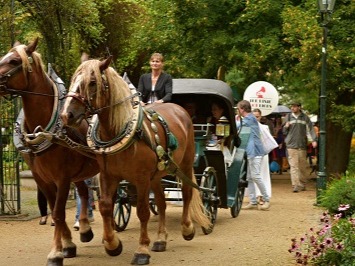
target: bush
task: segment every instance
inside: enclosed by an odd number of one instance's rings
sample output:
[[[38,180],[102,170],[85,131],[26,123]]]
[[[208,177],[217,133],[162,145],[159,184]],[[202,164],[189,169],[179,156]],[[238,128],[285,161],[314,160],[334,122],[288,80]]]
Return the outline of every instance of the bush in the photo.
[[[350,152],[348,168],[347,169],[350,174],[355,174],[355,138],[353,138],[352,144]]]
[[[295,259],[298,264],[307,265],[313,265],[326,266],[330,265],[335,266],[346,266],[355,265],[355,216],[344,218],[342,214],[337,214],[332,217],[326,211],[321,218],[322,227],[318,232],[313,228],[311,228],[309,233],[299,239],[292,239],[292,245],[288,252],[294,253]],[[338,210],[345,213],[350,207],[349,205],[341,205]]]
[[[342,212],[337,208],[342,204],[346,205],[349,204],[350,208],[346,212],[346,216],[350,216],[355,213],[355,174],[351,175],[346,175],[339,179],[334,179],[328,186],[326,190],[321,193],[320,198],[320,205],[328,210],[330,214],[336,214]]]

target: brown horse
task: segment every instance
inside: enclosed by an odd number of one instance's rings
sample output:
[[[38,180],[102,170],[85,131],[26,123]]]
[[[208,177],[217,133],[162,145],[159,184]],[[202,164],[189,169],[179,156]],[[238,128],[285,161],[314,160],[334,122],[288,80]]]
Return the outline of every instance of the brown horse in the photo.
[[[149,247],[150,241],[147,230],[147,224],[150,216],[149,205],[149,190],[153,190],[159,214],[159,222],[157,238],[152,248],[153,251],[165,251],[166,247],[167,233],[165,222],[165,214],[166,204],[163,190],[161,184],[161,178],[174,172],[183,180],[182,192],[183,196],[182,235],[187,240],[191,240],[194,236],[195,232],[192,219],[205,228],[210,228],[210,221],[203,211],[199,190],[194,188],[196,182],[193,171],[194,153],[194,133],[191,119],[184,109],[177,105],[169,103],[152,105],[143,109],[139,103],[139,98],[134,89],[130,90],[126,82],[109,66],[111,58],[102,61],[96,60],[91,60],[83,62],[74,73],[67,98],[61,115],[64,124],[73,127],[80,125],[82,119],[93,114],[97,114],[97,119],[91,126],[88,136],[88,143],[96,154],[100,169],[101,196],[99,205],[103,221],[103,235],[105,250],[111,256],[119,255],[122,250],[122,244],[113,228],[114,223],[112,214],[113,200],[120,180],[127,180],[137,188],[137,214],[141,225],[140,230],[139,246],[135,253],[131,263],[140,265],[149,264]]]
[[[81,154],[65,147],[32,137],[31,133],[38,130],[39,126],[49,131],[55,131],[62,122],[58,119],[61,102],[64,98],[59,95],[65,90],[64,85],[52,80],[44,71],[43,64],[40,56],[35,50],[39,39],[37,39],[27,46],[23,45],[18,45],[11,49],[0,61],[0,96],[10,95],[14,96],[21,96],[24,113],[23,122],[19,128],[23,146],[22,155],[29,166],[38,185],[45,195],[49,203],[55,223],[54,238],[51,250],[48,256],[48,265],[62,265],[64,257],[76,257],[76,246],[72,241],[71,233],[65,221],[65,207],[69,192],[71,182],[76,182],[82,203],[80,222],[81,241],[87,242],[91,240],[93,236],[87,217],[88,190],[83,180],[97,174],[99,169],[96,160],[88,158]],[[67,132],[71,137],[79,142],[81,136],[85,137],[88,125],[83,122],[81,126],[81,132]]]

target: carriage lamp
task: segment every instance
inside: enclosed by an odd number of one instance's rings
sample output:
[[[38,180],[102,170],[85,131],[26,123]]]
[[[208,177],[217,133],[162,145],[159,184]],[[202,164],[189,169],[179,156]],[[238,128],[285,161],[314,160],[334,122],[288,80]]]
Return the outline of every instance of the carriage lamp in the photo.
[[[320,198],[320,194],[322,190],[326,189],[327,174],[326,173],[326,124],[326,79],[327,57],[327,36],[328,30],[327,25],[329,22],[334,9],[335,0],[318,0],[318,7],[321,14],[321,25],[323,28],[322,53],[321,76],[321,86],[319,95],[319,123],[320,129],[319,134],[319,167],[317,175],[317,204],[319,204]]]
[[[230,127],[229,120],[224,117],[219,120],[217,125],[216,126],[216,135],[219,137],[228,137],[230,134]]]

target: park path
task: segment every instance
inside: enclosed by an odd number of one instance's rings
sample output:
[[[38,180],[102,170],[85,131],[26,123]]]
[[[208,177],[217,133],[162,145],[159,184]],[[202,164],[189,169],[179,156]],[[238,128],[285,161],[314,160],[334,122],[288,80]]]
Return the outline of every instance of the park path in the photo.
[[[176,265],[223,265],[260,266],[273,265],[280,266],[295,265],[292,257],[288,252],[293,237],[299,237],[306,232],[309,228],[317,225],[322,210],[314,205],[316,198],[315,181],[311,181],[306,191],[293,194],[288,173],[282,175],[272,174],[272,195],[270,211],[242,210],[237,218],[232,218],[228,209],[219,209],[217,220],[214,230],[210,235],[203,235],[202,230],[198,229],[195,238],[191,241],[184,241],[180,234],[180,219],[182,207],[168,203],[167,216],[167,224],[169,235],[167,251],[160,253],[151,253],[151,265],[167,266]],[[38,226],[38,211],[36,205],[35,190],[27,190],[23,195],[23,213],[28,212],[29,214],[26,219],[8,221],[0,220],[0,265],[24,265],[29,266],[45,265],[53,234],[53,229],[50,225]],[[117,257],[110,257],[105,253],[101,243],[102,225],[99,212],[95,209],[95,221],[92,225],[95,236],[90,243],[80,243],[78,232],[73,231],[73,240],[78,245],[77,258],[65,259],[64,265],[94,266],[101,265],[130,265],[130,261],[137,246],[139,230],[139,224],[133,208],[132,216],[126,230],[119,235],[124,247],[122,254]],[[150,238],[154,241],[158,218],[152,215],[149,225]],[[70,228],[74,222],[75,208],[71,207],[67,211],[67,220]],[[69,205],[73,206],[73,202],[69,201]],[[33,204],[27,204],[29,200]]]

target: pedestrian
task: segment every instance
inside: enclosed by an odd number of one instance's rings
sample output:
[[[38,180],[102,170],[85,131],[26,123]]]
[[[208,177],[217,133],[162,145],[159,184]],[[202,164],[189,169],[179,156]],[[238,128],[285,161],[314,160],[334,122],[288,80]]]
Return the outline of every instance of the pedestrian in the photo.
[[[283,128],[283,133],[286,137],[285,138],[285,142],[287,150],[290,169],[291,181],[293,189],[293,192],[297,192],[302,191],[306,189],[306,185],[309,173],[307,169],[307,131],[311,139],[313,148],[317,148],[317,137],[312,124],[309,117],[301,110],[301,102],[293,102],[291,105],[291,113],[286,118],[286,122]]]
[[[283,134],[283,126],[282,119],[281,117],[277,117],[275,121],[276,122],[274,130],[274,136],[276,141],[279,145],[274,151],[274,155],[273,159],[277,161],[280,167],[279,166],[279,174],[283,174],[282,173],[287,171],[289,167],[286,155],[286,152],[285,137]]]
[[[48,215],[48,203],[47,199],[43,193],[37,185],[37,201],[41,217],[39,223],[39,225],[44,225],[47,223]],[[51,226],[54,226],[55,224],[53,220],[51,222]]]
[[[91,188],[93,181],[93,177],[88,179],[87,179],[84,181],[88,188],[88,210],[87,208],[88,214],[88,218],[89,222],[94,222],[94,215],[93,210],[94,200],[93,191]],[[76,198],[76,207],[75,222],[73,226],[73,227],[76,231],[79,230],[80,226],[79,221],[81,209],[81,200],[78,191],[78,190],[75,186]]]
[[[141,103],[144,107],[146,104],[170,102],[172,97],[172,79],[171,75],[163,71],[164,63],[164,58],[162,54],[158,53],[153,53],[150,60],[151,73],[144,74],[140,77],[137,91],[141,93]]]
[[[266,153],[262,144],[261,139],[259,124],[252,112],[250,102],[246,100],[241,100],[237,106],[239,113],[243,118],[242,125],[250,128],[250,136],[246,148],[246,152],[248,165],[247,170],[247,174],[249,197],[249,204],[241,208],[245,210],[258,209],[258,203],[255,190],[255,184],[260,191],[264,201],[264,204],[259,208],[262,210],[268,210],[270,207],[270,197],[267,192],[266,187],[261,175],[261,164],[262,158]]]
[[[263,156],[262,155],[261,166],[261,176],[264,182],[266,189],[266,191],[269,196],[270,199],[271,197],[271,182],[269,164],[269,155],[267,154]],[[257,108],[258,109],[253,109],[253,113],[255,117],[258,121],[260,123],[259,126],[264,127],[268,132],[270,127],[266,124],[261,124],[262,114],[261,110]],[[254,184],[255,188],[255,193],[259,203],[261,206],[264,202],[264,200],[258,187]]]

